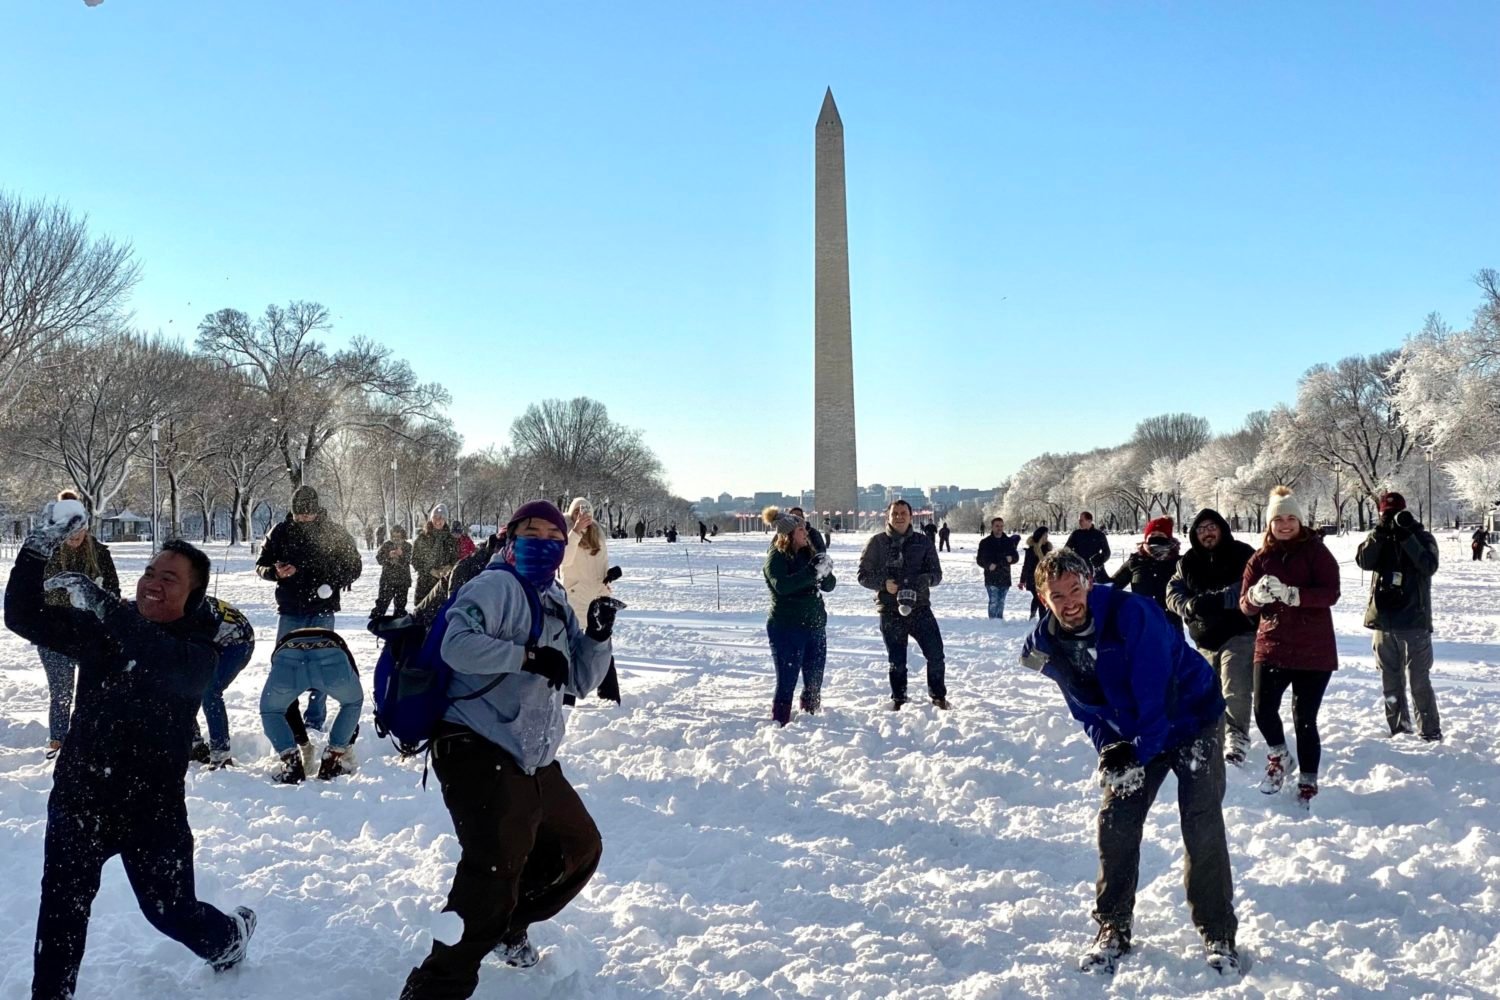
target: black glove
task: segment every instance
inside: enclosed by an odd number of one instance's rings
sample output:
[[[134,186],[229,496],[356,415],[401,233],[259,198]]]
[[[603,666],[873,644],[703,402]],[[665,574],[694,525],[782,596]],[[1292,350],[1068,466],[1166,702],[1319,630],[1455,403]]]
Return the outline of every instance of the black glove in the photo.
[[[621,703],[621,697],[617,672],[612,659],[608,672],[603,681],[598,685],[597,692],[599,698],[613,702],[617,705]]]
[[[1145,772],[1137,758],[1134,745],[1129,742],[1121,741],[1106,746],[1100,753],[1098,766],[1101,785],[1118,796],[1130,795],[1144,786]]]
[[[587,611],[587,623],[585,632],[588,637],[598,642],[610,640],[616,612],[627,606],[623,602],[606,595],[593,600]]]
[[[1403,509],[1395,514],[1393,521],[1397,529],[1407,532],[1413,532],[1417,525],[1417,521],[1410,511]]]
[[[1187,603],[1188,617],[1197,620],[1203,620],[1210,616],[1213,612],[1222,608],[1222,600],[1215,595],[1206,594],[1193,597]]]
[[[546,678],[549,688],[562,689],[569,679],[569,660],[563,652],[553,647],[547,646],[540,647],[529,645],[525,648],[524,671]]]
[[[621,578],[622,574],[622,569],[618,566],[611,566],[608,570],[604,577],[604,583],[610,584]]]

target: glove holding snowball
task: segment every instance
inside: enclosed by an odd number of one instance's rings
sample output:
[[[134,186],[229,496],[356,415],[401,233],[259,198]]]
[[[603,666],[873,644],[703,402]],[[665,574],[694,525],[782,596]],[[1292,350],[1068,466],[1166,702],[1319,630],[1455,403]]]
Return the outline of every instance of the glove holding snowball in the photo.
[[[1100,753],[1098,766],[1101,787],[1117,796],[1129,796],[1145,786],[1145,769],[1137,758],[1134,745],[1126,740],[1107,745]]]
[[[819,552],[813,559],[811,564],[817,580],[821,581],[831,573],[833,569],[832,561],[826,552]]]
[[[1256,581],[1246,593],[1246,598],[1248,602],[1259,607],[1264,607],[1275,603],[1277,599],[1276,595],[1272,588],[1271,581],[1276,579],[1275,577],[1265,576]]]
[[[43,585],[45,591],[61,590],[65,592],[72,607],[93,613],[101,621],[120,603],[120,599],[102,588],[93,580],[84,574],[75,572],[65,572],[47,579]]]
[[[1293,607],[1300,606],[1300,593],[1298,588],[1284,583],[1275,576],[1265,578],[1271,581],[1270,589],[1276,600]]]

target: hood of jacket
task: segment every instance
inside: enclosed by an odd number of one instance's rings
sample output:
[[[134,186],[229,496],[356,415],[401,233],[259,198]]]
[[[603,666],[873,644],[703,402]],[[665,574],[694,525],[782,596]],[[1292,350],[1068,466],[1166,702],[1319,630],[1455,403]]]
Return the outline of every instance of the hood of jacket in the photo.
[[[1197,536],[1197,530],[1203,523],[1208,522],[1217,525],[1222,536],[1219,545],[1233,540],[1234,536],[1226,519],[1218,512],[1211,508],[1204,508],[1196,515],[1188,530],[1190,550],[1206,550]]]

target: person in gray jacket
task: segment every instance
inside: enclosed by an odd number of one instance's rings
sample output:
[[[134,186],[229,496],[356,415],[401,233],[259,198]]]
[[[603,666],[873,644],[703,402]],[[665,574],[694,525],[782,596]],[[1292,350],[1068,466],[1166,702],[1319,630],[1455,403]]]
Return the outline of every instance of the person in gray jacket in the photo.
[[[1385,712],[1392,736],[1413,731],[1406,693],[1408,675],[1419,735],[1424,741],[1442,741],[1439,713],[1429,674],[1433,662],[1431,580],[1439,566],[1439,547],[1437,541],[1408,510],[1402,494],[1390,491],[1378,497],[1379,522],[1357,549],[1356,564],[1374,575],[1364,624],[1373,631],[1373,650],[1382,676]]]
[[[606,596],[592,601],[585,624],[579,624],[555,575],[566,547],[567,524],[560,510],[544,500],[519,507],[506,527],[505,545],[491,560],[508,562],[517,572],[486,570],[462,585],[448,613],[440,652],[453,672],[448,694],[454,699],[433,737],[431,759],[462,850],[445,909],[461,918],[450,933],[436,925],[431,953],[407,978],[400,1000],[461,1000],[474,994],[482,960],[492,952],[508,965],[528,968],[540,959],[528,936],[528,925],[554,917],[591,879],[603,852],[599,830],[555,759],[565,727],[564,693],[584,697],[603,680],[610,666],[612,625],[620,602]],[[532,608],[527,588],[535,589],[543,617],[540,638],[531,640]]]

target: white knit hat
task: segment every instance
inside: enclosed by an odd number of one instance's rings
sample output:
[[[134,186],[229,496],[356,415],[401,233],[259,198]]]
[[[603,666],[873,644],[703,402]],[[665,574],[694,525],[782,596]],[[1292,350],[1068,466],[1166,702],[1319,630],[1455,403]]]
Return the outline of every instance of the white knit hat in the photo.
[[[1282,485],[1277,485],[1270,493],[1266,516],[1268,524],[1274,517],[1288,515],[1296,517],[1299,522],[1305,524],[1306,520],[1301,505],[1289,487]]]

